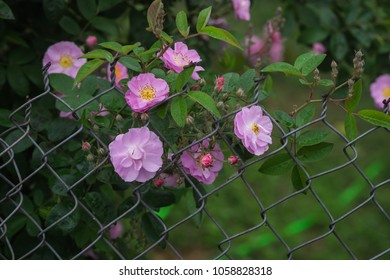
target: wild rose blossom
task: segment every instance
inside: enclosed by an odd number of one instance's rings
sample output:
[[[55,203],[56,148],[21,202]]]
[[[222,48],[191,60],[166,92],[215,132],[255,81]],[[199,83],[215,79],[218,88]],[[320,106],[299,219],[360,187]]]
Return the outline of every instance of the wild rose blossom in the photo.
[[[159,103],[168,97],[169,91],[169,87],[166,81],[159,78],[155,78],[154,74],[149,73],[145,74],[139,74],[138,76],[134,76],[127,84],[129,88],[125,95],[126,102],[132,109],[134,111],[138,113],[142,113],[146,111],[155,105]]]
[[[376,79],[370,86],[371,97],[372,97],[374,101],[376,106],[380,109],[383,109],[384,105],[382,100],[387,100],[390,96],[390,74],[384,74],[380,76],[376,78]]]
[[[278,62],[283,60],[284,44],[280,32],[274,32],[271,36],[271,44],[269,47],[264,44],[264,41],[257,36],[254,35],[249,38],[248,37],[245,39],[245,43],[248,47],[245,52],[245,54],[248,58],[250,62],[254,65],[259,57],[264,57],[269,53],[270,62]],[[271,48],[268,50],[267,47]]]
[[[187,45],[181,42],[176,42],[174,45],[174,49],[168,48],[164,54],[160,58],[164,63],[166,68],[172,70],[177,73],[183,72],[185,66],[187,66],[192,63],[198,63],[202,60],[196,50],[189,50]],[[191,77],[195,80],[199,80],[200,78],[198,71],[204,71],[204,68],[200,66],[196,66],[193,73]]]
[[[51,65],[48,70],[48,74],[57,73],[62,73],[74,78],[76,77],[78,71],[84,63],[86,63],[87,59],[79,58],[81,56],[85,54],[82,51],[77,45],[72,42],[68,41],[61,41],[50,46],[46,51],[44,55],[43,61],[43,65],[45,65],[51,61]]]
[[[176,189],[182,182],[182,178],[176,173],[172,174],[165,173],[161,173],[159,178],[163,180],[163,186],[167,188],[172,188]]]
[[[317,54],[322,54],[326,52],[326,48],[325,47],[322,43],[318,42],[317,42],[312,45],[312,51]]]
[[[119,62],[118,61],[115,65],[115,84],[118,88],[122,88],[122,86],[119,82],[123,79],[125,79],[129,78],[127,71],[127,69],[124,65]],[[110,82],[111,80],[111,69],[110,64],[108,64],[107,69],[107,78]]]
[[[261,155],[268,150],[269,146],[272,142],[272,138],[270,137],[273,127],[270,119],[268,116],[264,116],[262,110],[260,106],[255,105],[249,108],[245,107],[239,112],[236,115],[234,119],[234,132],[236,136],[240,139],[249,152],[257,156]]]
[[[196,144],[191,147],[182,154],[180,160],[182,164],[183,168],[185,172],[191,175],[200,182],[208,185],[212,184],[215,180],[220,170],[222,169],[223,165],[224,156],[218,144],[213,147],[211,147],[208,140],[204,140],[201,144]]]
[[[235,13],[236,18],[240,20],[250,21],[250,7],[251,3],[250,0],[232,0],[233,5]]]
[[[115,140],[109,144],[110,159],[114,167],[115,172],[126,182],[138,181],[139,182],[145,182],[153,178],[158,170],[162,167],[162,163],[163,145],[157,135],[146,127],[140,128],[131,128],[127,133],[116,136]]]

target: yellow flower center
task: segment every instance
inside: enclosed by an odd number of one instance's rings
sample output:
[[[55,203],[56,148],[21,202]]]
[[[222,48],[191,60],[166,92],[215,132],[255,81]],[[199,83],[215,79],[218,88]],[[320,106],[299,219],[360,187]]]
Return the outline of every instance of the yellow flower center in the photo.
[[[120,70],[117,64],[115,67],[115,76],[119,79],[123,78],[122,77]]]
[[[383,91],[383,95],[385,99],[390,98],[390,87],[385,87]]]
[[[145,100],[151,100],[155,98],[155,89],[149,85],[146,85],[141,89],[140,94],[141,98]]]
[[[70,56],[66,55],[63,56],[62,55],[59,61],[60,65],[64,68],[67,68],[73,65],[73,60]]]
[[[253,123],[251,127],[252,131],[257,135],[260,133],[260,129],[258,125],[255,123]]]
[[[187,66],[189,64],[188,57],[188,56],[176,52],[174,56],[174,59],[177,65],[181,67]]]

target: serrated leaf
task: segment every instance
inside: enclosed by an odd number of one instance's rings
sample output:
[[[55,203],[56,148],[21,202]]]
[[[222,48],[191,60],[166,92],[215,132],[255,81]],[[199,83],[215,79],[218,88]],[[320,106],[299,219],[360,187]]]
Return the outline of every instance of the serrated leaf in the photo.
[[[362,80],[360,79],[354,83],[353,88],[353,94],[351,99],[349,99],[345,102],[345,106],[348,112],[353,112],[357,107],[360,101],[362,94]]]
[[[254,79],[256,75],[256,71],[254,69],[250,69],[248,70],[240,76],[239,83],[239,87],[243,90],[245,94],[249,92],[254,86]]]
[[[227,73],[223,75],[224,80],[223,91],[224,92],[234,92],[238,89],[239,85],[240,78],[239,74],[235,73]]]
[[[315,53],[313,52],[307,52],[309,53],[300,54],[302,55],[298,56],[294,63],[294,67],[299,70],[301,70],[304,64],[310,59],[315,56]]]
[[[199,13],[196,25],[196,28],[197,32],[201,32],[204,30],[202,30],[207,24],[209,20],[211,13],[212,9],[211,5],[210,7],[204,9]]]
[[[242,49],[242,48],[236,38],[229,32],[223,29],[212,26],[204,26],[199,33],[210,36],[211,37],[225,42],[240,49]]]
[[[134,58],[128,57],[121,57],[119,60],[119,62],[127,68],[133,71],[137,72],[141,72],[142,70],[141,66],[138,60]]]
[[[315,114],[315,107],[312,105],[308,105],[300,111],[298,113],[296,117],[296,123],[297,127],[300,127],[306,124],[312,120]]]
[[[98,45],[104,48],[112,50],[117,52],[120,53],[122,52],[122,45],[116,42],[105,42],[98,44]]]
[[[80,218],[80,213],[78,209],[73,210],[74,206],[70,203],[62,202],[53,207],[48,214],[46,218],[46,225],[49,226],[54,224],[65,234],[69,233],[75,229],[79,222]],[[59,222],[58,221],[63,218],[65,218]]]
[[[316,69],[323,61],[325,59],[326,55],[327,54],[318,54],[320,55],[316,55],[306,61],[303,65],[301,71],[304,76],[306,76]]]
[[[320,143],[328,137],[330,133],[329,131],[313,130],[309,130],[304,132],[297,137],[297,144],[303,147],[304,146],[308,146],[315,145]]]
[[[274,113],[274,117],[282,124],[286,126],[291,128],[292,127],[295,125],[295,122],[293,118],[287,113],[283,111],[275,111]]]
[[[294,163],[291,157],[288,153],[279,153],[281,154],[276,154],[266,160],[259,169],[258,171],[265,174],[272,175],[280,175],[285,173],[289,171],[294,164]]]
[[[362,110],[358,112],[358,116],[362,119],[374,125],[383,127],[388,128],[390,128],[390,116],[380,111],[365,109],[367,110]]]
[[[70,77],[68,75],[56,73],[52,73],[54,74],[50,74],[49,77],[50,84],[52,88],[60,93],[67,95],[72,91],[73,84],[74,80]]]
[[[299,160],[303,162],[315,162],[321,160],[327,156],[331,151],[334,145],[333,143],[323,142],[315,145],[302,147],[298,152],[297,155]]]
[[[273,63],[265,67],[260,71],[263,72],[280,72],[285,74],[285,75],[289,74],[297,76],[302,76],[301,72],[296,68],[292,65],[285,62],[275,62],[277,63]]]
[[[79,70],[76,76],[73,86],[74,87],[83,80],[91,74],[101,66],[104,62],[103,60],[99,59],[95,59],[90,61],[89,61],[82,66]]]
[[[221,116],[216,105],[214,100],[206,93],[199,91],[192,91],[188,93],[188,97],[198,103],[206,109],[217,117],[220,118]]]
[[[77,0],[77,5],[79,10],[84,17],[85,19],[90,20],[97,14],[97,5],[96,0]]]
[[[140,46],[142,44],[138,42],[137,43],[130,45],[128,45],[122,46],[121,51],[122,54],[127,54],[134,50],[136,48]]]
[[[0,19],[12,20],[15,19],[15,18],[12,11],[8,5],[3,1],[0,1]]]
[[[171,102],[171,108],[170,106],[171,115],[179,127],[184,127],[187,115],[187,104],[183,97],[181,96],[176,96]]]
[[[63,30],[72,35],[79,35],[79,34],[81,31],[79,24],[72,18],[68,16],[64,15],[59,22],[59,24],[62,28]]]
[[[307,177],[303,170],[297,165],[295,165],[292,170],[291,177],[291,181],[293,185],[294,189],[298,191],[306,187],[306,183]]]
[[[176,80],[176,84],[175,88],[176,92],[178,92],[182,90],[182,89],[188,82],[190,80],[195,68],[195,66],[191,66],[191,67],[186,68],[181,72],[178,75]]]
[[[176,25],[178,30],[183,37],[187,37],[189,33],[189,29],[187,17],[186,13],[184,11],[180,11],[176,16]]]
[[[106,60],[111,63],[114,59],[112,54],[108,51],[100,49],[96,49],[89,52],[80,57],[81,58],[101,58]]]
[[[354,116],[352,113],[348,113],[345,119],[344,125],[346,136],[350,141],[354,140],[358,135],[358,131],[355,117]]]

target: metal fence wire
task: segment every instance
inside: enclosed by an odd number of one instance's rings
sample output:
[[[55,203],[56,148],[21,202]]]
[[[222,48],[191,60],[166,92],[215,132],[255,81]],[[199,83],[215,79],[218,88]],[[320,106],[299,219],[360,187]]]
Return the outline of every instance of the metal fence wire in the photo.
[[[124,259],[160,259],[232,259],[242,258],[309,259],[313,258],[370,259],[388,259],[390,250],[390,180],[388,171],[386,147],[378,146],[379,153],[359,149],[359,144],[364,141],[375,142],[377,133],[387,138],[389,130],[379,127],[371,127],[352,141],[348,140],[337,126],[329,122],[328,99],[324,95],[320,116],[301,127],[287,132],[263,107],[266,115],[270,117],[274,127],[273,137],[280,134],[280,144],[263,155],[246,161],[241,158],[235,172],[228,176],[221,174],[212,188],[202,187],[185,173],[178,163],[179,156],[193,144],[176,151],[163,131],[150,123],[146,123],[173,152],[173,161],[164,169],[174,167],[180,171],[197,202],[192,208],[180,204],[169,207],[170,214],[165,216],[158,212],[147,197],[148,190],[152,187],[150,182],[133,186],[130,197],[123,197],[123,201],[133,201],[130,205],[117,212],[109,221],[103,221],[83,198],[79,188],[84,182],[101,175],[102,166],[109,164],[108,142],[92,129],[88,129],[79,122],[78,112],[92,102],[107,94],[117,94],[123,97],[123,93],[113,85],[110,89],[98,93],[77,108],[72,107],[54,93],[49,84],[48,65],[43,70],[45,91],[27,101],[10,115],[13,126],[0,134],[0,259],[34,259],[39,258],[62,259],[105,258]],[[67,138],[50,145],[33,136],[40,123],[32,122],[31,112],[38,101],[45,98],[59,100],[72,111],[77,127]],[[305,167],[289,148],[290,135],[311,127],[327,129],[338,144],[335,150],[337,157],[309,170]],[[75,181],[70,182],[60,167],[54,164],[52,159],[63,145],[75,140],[79,143],[86,135],[101,146],[101,157]],[[34,178],[42,173],[49,174],[54,178],[53,183],[66,189],[65,194],[71,205],[49,223],[42,221],[42,211],[34,208],[27,197],[34,188]],[[287,177],[279,180],[272,178],[265,179],[263,175],[255,171],[266,159],[286,151],[295,163],[307,177],[306,186],[300,190],[293,190]],[[89,228],[93,239],[80,236],[70,239],[64,234],[58,233],[57,226],[72,223],[75,212],[82,213],[84,223],[77,226]],[[215,136],[222,141],[232,154],[237,154],[231,142],[221,131],[222,124],[236,114],[237,110],[214,120],[212,132],[196,142]],[[26,166],[29,159],[21,158],[14,150],[18,145],[31,145],[40,161],[31,166]],[[154,238],[146,238],[138,214],[148,212],[149,224],[158,229]],[[107,233],[118,223],[122,223],[130,233],[124,238],[112,239]],[[361,156],[370,158],[371,165],[361,167],[359,160]],[[259,86],[260,81],[255,81],[255,97],[252,104],[258,104]],[[12,143],[5,140],[11,133],[17,136]],[[209,228],[216,234],[209,236]],[[14,220],[23,220],[19,226]],[[375,164],[382,159],[383,165]],[[381,154],[383,158],[373,158]],[[49,186],[44,187],[50,192]]]

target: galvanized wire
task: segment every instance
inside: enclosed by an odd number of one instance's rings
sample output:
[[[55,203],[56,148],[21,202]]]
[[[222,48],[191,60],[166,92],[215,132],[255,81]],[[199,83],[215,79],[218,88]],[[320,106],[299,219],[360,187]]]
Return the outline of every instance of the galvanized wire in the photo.
[[[95,95],[89,100],[75,108],[56,95],[50,87],[48,71],[49,65],[43,67],[44,92],[32,98],[27,99],[25,103],[14,111],[10,116],[13,126],[0,134],[0,184],[4,194],[0,199],[0,206],[6,204],[13,208],[6,213],[0,213],[0,259],[31,259],[42,248],[49,250],[54,258],[61,259],[65,258],[78,259],[87,257],[98,242],[103,242],[112,252],[111,258],[125,259],[126,251],[106,236],[107,231],[118,222],[132,214],[136,214],[140,207],[150,214],[162,229],[158,238],[153,242],[147,244],[131,257],[135,259],[149,258],[151,253],[163,244],[165,249],[172,258],[183,259],[182,249],[168,236],[172,232],[181,230],[182,226],[201,214],[212,224],[222,237],[215,245],[219,252],[212,257],[216,259],[233,258],[232,253],[235,241],[250,234],[257,234],[261,237],[260,229],[267,231],[277,240],[286,259],[294,259],[295,253],[332,235],[337,241],[340,249],[352,259],[360,258],[350,245],[349,241],[339,232],[339,225],[347,222],[347,218],[372,203],[376,211],[371,219],[382,216],[388,231],[383,233],[384,243],[388,246],[376,252],[369,259],[389,258],[390,248],[390,216],[386,209],[377,198],[377,191],[389,188],[390,177],[376,184],[371,181],[357,162],[359,156],[356,146],[363,139],[379,130],[390,130],[373,126],[350,142],[328,119],[328,95],[323,96],[321,113],[319,117],[300,127],[286,131],[270,113],[263,107],[264,112],[272,121],[274,128],[280,135],[280,146],[261,156],[244,161],[221,129],[224,122],[229,121],[240,109],[235,110],[219,118],[210,113],[210,119],[214,121],[210,133],[178,150],[151,121],[146,123],[160,138],[172,152],[172,160],[158,172],[156,176],[173,167],[179,171],[189,187],[198,199],[196,209],[186,216],[167,224],[144,199],[145,189],[149,181],[133,187],[133,205],[110,221],[104,224],[82,200],[77,193],[77,189],[84,181],[98,173],[101,167],[109,162],[107,143],[92,129],[84,127],[79,121],[79,111],[92,102],[107,94],[117,94],[123,98],[123,92],[115,86],[115,61],[110,65],[111,75],[111,87]],[[218,137],[231,153],[239,158],[237,172],[207,192],[200,188],[199,184],[186,174],[179,162],[181,154],[193,146],[214,136]],[[306,186],[265,205],[254,186],[248,179],[247,170],[281,152],[286,152],[306,176]],[[345,159],[344,163],[329,168],[316,174],[311,174],[289,147],[291,137],[305,129],[316,125],[322,125],[331,131],[343,145],[343,153],[338,156]],[[293,244],[287,240],[276,225],[276,221],[270,215],[272,210],[283,207],[285,203],[303,194],[307,192],[306,199],[313,198],[328,220],[327,228],[317,235],[297,244]],[[28,191],[27,182],[34,179],[37,174],[48,171],[66,190],[68,199],[72,200],[72,207],[68,212],[51,224],[37,222],[32,212],[23,205],[23,193]],[[40,142],[32,137],[31,109],[37,101],[47,97],[55,99],[67,107],[78,124],[76,131],[49,149],[42,147]],[[313,186],[313,181],[333,173],[343,170],[348,167],[354,169],[357,175],[370,187],[366,199],[341,215],[335,216]],[[218,220],[218,214],[208,208],[207,200],[224,190],[239,182],[249,192],[250,198],[258,210],[254,213],[246,213],[256,217],[257,222],[239,232],[232,233]],[[68,184],[48,159],[62,146],[81,135],[86,135],[98,143],[103,155],[96,164],[74,183]],[[63,221],[70,217],[76,211],[81,211],[98,229],[93,240],[83,247],[71,252],[71,257],[62,255],[55,242],[47,237],[47,234]],[[20,214],[32,224],[36,231],[34,244],[23,252],[15,252],[18,240],[14,240],[7,235],[10,220]],[[22,141],[30,141],[32,145],[39,153],[41,161],[39,165],[28,174],[21,174],[19,167],[22,159],[15,156],[14,148]],[[254,97],[248,107],[259,102],[259,87],[264,78],[255,81]],[[8,143],[4,140],[12,131],[20,131],[20,137],[12,143]],[[169,97],[164,103],[179,95],[185,94],[187,89]],[[17,120],[16,115],[23,115],[23,121]],[[384,105],[386,114],[389,100]],[[12,170],[13,176],[9,178],[9,170]]]

